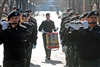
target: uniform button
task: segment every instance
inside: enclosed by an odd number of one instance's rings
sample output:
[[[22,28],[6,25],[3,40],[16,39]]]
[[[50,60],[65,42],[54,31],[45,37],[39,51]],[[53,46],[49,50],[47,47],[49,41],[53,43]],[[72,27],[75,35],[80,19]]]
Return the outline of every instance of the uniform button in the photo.
[[[18,28],[15,29],[18,30]]]

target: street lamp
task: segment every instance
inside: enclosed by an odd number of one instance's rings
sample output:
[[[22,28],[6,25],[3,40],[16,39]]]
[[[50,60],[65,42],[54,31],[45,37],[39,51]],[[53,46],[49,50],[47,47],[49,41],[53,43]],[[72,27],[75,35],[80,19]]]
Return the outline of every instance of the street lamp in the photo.
[[[32,14],[33,12],[33,3],[31,3],[32,8],[31,6],[32,10]]]
[[[58,6],[59,8],[59,5]]]
[[[30,8],[30,0],[28,0],[28,8]]]
[[[36,8],[36,4],[34,4],[33,14],[34,13],[35,13]]]
[[[33,5],[33,3],[30,4]]]
[[[28,0],[28,3],[30,3],[30,0]]]
[[[36,6],[36,4],[33,5]]]

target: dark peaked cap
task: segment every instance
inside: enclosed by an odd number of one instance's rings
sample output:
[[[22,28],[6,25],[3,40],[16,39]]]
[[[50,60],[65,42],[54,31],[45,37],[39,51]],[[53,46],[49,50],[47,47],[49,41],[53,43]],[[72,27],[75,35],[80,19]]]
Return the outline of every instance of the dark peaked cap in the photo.
[[[99,12],[97,11],[91,11],[87,16],[87,18],[93,15],[98,16],[99,16]]]
[[[71,11],[73,9],[69,8],[65,11]]]
[[[24,13],[23,16],[24,17],[29,17],[29,14],[28,13]]]
[[[22,10],[18,8],[19,9],[15,10],[19,12],[22,13]]]
[[[84,18],[85,16],[86,18],[89,12],[85,12],[87,13],[84,13],[82,17]]]
[[[73,11],[69,13],[69,17],[70,17],[76,13]]]
[[[17,11],[13,11],[9,13],[8,16],[8,21],[9,21],[11,17],[15,16],[19,16],[21,14]]]
[[[25,12],[29,12],[29,13],[33,11],[29,9],[28,9],[26,10],[25,11]]]

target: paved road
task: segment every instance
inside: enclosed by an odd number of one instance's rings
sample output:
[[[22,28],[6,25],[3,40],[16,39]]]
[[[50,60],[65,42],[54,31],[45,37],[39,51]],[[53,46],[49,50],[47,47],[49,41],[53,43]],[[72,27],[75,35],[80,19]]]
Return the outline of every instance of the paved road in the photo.
[[[33,49],[33,52],[32,52],[32,58],[31,61],[32,63],[31,63],[31,67],[34,66],[34,67],[64,67],[65,64],[65,56],[64,53],[61,51],[61,47],[60,47],[60,49],[56,51],[52,51],[51,60],[45,60],[45,51],[44,52],[43,41],[42,41],[42,33],[41,32],[38,32],[38,41],[37,41],[37,48],[36,49]],[[55,12],[50,12],[51,15],[51,18],[55,22],[55,25],[56,27],[60,27],[60,22],[62,21],[60,19],[59,20]],[[40,16],[36,17],[37,20],[38,20],[38,26],[40,25],[42,20],[45,20],[45,17],[42,16],[43,15],[43,13],[46,14],[43,12],[40,13]],[[61,46],[61,45],[60,46]]]

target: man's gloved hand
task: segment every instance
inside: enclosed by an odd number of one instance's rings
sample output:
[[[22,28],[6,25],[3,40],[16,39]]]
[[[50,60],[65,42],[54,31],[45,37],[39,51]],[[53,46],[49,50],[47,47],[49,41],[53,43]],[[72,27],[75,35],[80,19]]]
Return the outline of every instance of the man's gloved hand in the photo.
[[[62,40],[60,40],[61,45],[62,44]]]
[[[69,23],[69,27],[73,28],[75,30],[79,30],[80,26],[80,23],[78,22],[73,21]]]
[[[82,27],[85,29],[89,28],[87,27],[89,26],[87,21],[79,22],[80,21],[74,22],[75,21],[71,22],[70,22],[69,26],[75,30],[78,30]]]
[[[56,29],[56,32],[59,28],[58,27],[54,29]]]
[[[43,30],[40,32],[45,33],[45,31]]]
[[[59,28],[58,27],[54,29],[55,33]]]
[[[62,52],[66,52],[67,48],[67,46],[62,46]]]
[[[2,29],[3,30],[4,30],[8,28],[8,22],[4,22],[6,21],[2,22],[1,21]]]
[[[33,49],[37,48],[36,47],[36,45],[33,45]]]
[[[82,22],[84,29],[87,29],[89,26],[88,22],[86,21],[84,21]]]

